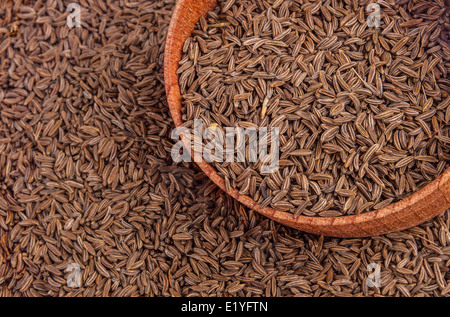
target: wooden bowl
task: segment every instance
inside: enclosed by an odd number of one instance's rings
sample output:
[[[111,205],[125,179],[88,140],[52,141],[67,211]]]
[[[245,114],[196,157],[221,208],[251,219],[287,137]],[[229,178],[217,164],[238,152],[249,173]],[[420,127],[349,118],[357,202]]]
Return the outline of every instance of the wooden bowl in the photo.
[[[239,194],[237,189],[227,191],[224,180],[211,165],[200,158],[198,165],[214,183],[238,201],[265,216],[281,224],[314,234],[337,237],[362,237],[373,236],[406,229],[422,223],[438,215],[450,207],[450,167],[441,176],[425,187],[407,198],[381,209],[367,212],[360,215],[355,215],[336,217],[316,217],[300,216],[295,219],[291,213],[279,211],[269,207],[260,208],[258,204],[251,197]],[[214,10],[217,4],[217,0],[179,0],[174,10],[166,39],[164,73],[166,94],[172,118],[176,127],[182,124],[181,105],[181,95],[176,72],[182,56],[182,47],[185,40],[189,38],[200,16],[205,16],[207,12]],[[191,148],[191,144],[184,141],[187,149]],[[195,155],[191,150],[191,156]]]

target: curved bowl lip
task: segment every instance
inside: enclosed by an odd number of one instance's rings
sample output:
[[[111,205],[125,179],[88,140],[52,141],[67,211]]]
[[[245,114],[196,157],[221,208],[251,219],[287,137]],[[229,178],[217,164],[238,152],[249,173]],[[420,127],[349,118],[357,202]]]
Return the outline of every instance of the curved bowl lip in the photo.
[[[260,208],[258,203],[248,196],[239,194],[237,188],[227,192],[224,180],[211,165],[193,151],[190,143],[181,138],[186,148],[190,150],[191,156],[203,172],[220,188],[239,202],[265,216],[281,224],[313,234],[335,237],[349,238],[374,236],[402,230],[418,225],[433,218],[450,207],[450,167],[439,177],[426,186],[407,197],[382,209],[369,211],[358,215],[348,215],[336,217],[321,217],[299,216],[294,218],[293,214],[268,207]],[[196,24],[200,16],[214,9],[217,4],[217,0],[179,0],[175,6],[167,34],[164,56],[164,76],[166,95],[170,111],[175,127],[182,125],[181,105],[181,93],[176,72],[178,68],[178,63],[181,59],[181,47],[185,41],[179,38],[189,37],[192,30],[186,30],[180,22],[192,13]]]

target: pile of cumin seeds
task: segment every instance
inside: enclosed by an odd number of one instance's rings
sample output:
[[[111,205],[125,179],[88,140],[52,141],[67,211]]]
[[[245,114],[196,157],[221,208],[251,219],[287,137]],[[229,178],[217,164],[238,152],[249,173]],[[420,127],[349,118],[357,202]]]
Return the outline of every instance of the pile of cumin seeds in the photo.
[[[164,40],[175,1],[128,2],[124,1],[80,1],[83,14],[82,28],[69,30],[67,37],[60,37],[69,1],[10,1],[0,4],[0,41],[0,47],[6,48],[0,56],[0,296],[54,297],[71,296],[165,296],[243,297],[278,296],[450,296],[450,211],[415,228],[383,236],[361,239],[336,239],[311,235],[279,225],[244,207],[226,195],[191,164],[174,164],[169,157],[174,142],[169,136],[173,128],[164,94],[163,75]],[[369,287],[367,266],[372,263],[380,265],[380,287]],[[80,287],[69,287],[67,281],[74,263],[80,266],[81,278]],[[14,23],[19,24],[16,36],[6,37]],[[46,77],[55,70],[60,73],[54,80]],[[93,53],[102,48],[103,60]],[[26,105],[25,92],[32,95]],[[64,84],[65,93],[56,88]],[[57,104],[49,98],[56,95]],[[64,53],[58,54],[60,46]]]
[[[223,130],[229,127],[255,128],[278,127],[280,131],[280,164],[276,173],[263,174],[261,160],[252,163],[247,155],[245,162],[213,161],[213,165],[229,186],[238,189],[241,194],[250,196],[263,207],[268,206],[298,215],[315,216],[338,216],[362,213],[381,208],[406,197],[428,184],[450,166],[450,41],[449,36],[450,10],[446,1],[384,1],[381,5],[380,28],[367,26],[369,1],[265,1],[231,0],[219,2],[217,9],[199,22],[191,36],[185,43],[178,72],[182,95],[185,126],[190,127],[194,119],[201,119],[204,127],[217,126]]]

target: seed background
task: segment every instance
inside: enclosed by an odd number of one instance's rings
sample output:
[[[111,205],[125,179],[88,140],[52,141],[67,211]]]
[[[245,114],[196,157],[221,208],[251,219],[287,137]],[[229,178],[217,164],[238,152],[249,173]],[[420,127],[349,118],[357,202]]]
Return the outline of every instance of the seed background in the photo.
[[[280,225],[262,217],[228,197],[191,164],[173,164],[170,158],[172,124],[164,94],[163,75],[164,41],[174,1],[79,1],[82,8],[82,27],[70,29],[66,26],[68,1],[5,1],[0,6],[0,96],[0,296],[364,296],[448,296],[450,292],[450,256],[449,211],[431,221],[405,231],[364,239],[337,239],[306,234]],[[81,266],[82,279],[80,288],[68,288],[66,267],[72,262]],[[368,288],[366,267],[370,262],[381,265],[381,288]]]

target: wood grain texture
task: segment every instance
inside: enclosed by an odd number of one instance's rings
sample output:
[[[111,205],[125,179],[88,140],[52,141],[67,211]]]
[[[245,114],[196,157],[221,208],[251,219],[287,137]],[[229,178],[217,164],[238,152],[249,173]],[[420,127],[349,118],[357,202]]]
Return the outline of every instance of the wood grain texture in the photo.
[[[336,217],[312,217],[300,216],[295,219],[291,213],[279,211],[269,207],[262,208],[250,197],[238,194],[238,190],[226,191],[224,178],[220,177],[213,167],[202,159],[197,164],[216,185],[243,204],[253,209],[263,215],[281,224],[314,234],[337,237],[363,237],[380,235],[395,231],[403,230],[420,224],[440,214],[450,207],[450,169],[446,170],[442,175],[427,186],[409,197],[379,210],[369,212],[359,215]],[[174,10],[166,41],[164,73],[166,93],[171,114],[176,128],[182,124],[181,109],[181,95],[176,72],[182,55],[182,47],[185,40],[189,37],[200,17],[205,15],[209,11],[214,9],[217,4],[217,0],[179,0]],[[190,149],[190,144],[183,139],[186,146]],[[193,150],[190,155],[194,155]]]

